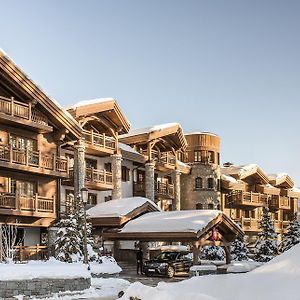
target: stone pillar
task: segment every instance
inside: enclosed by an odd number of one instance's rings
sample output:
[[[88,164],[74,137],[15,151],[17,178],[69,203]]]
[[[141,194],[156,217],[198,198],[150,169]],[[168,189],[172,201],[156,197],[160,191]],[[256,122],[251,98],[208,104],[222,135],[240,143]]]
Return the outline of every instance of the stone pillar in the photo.
[[[146,198],[151,199],[149,200],[155,201],[155,178],[154,174],[155,164],[154,162],[147,162],[145,165],[145,194]]]
[[[74,147],[74,197],[77,197],[80,193],[81,189],[85,186],[85,147],[82,141],[78,141],[78,142]]]
[[[180,192],[181,194],[180,187],[180,171],[176,169],[175,169],[172,174],[174,186],[174,206],[173,204],[174,210],[179,210],[181,209],[180,200]]]
[[[120,154],[115,154],[111,156],[112,158],[112,170],[113,182],[112,199],[118,199],[122,198],[122,155]]]

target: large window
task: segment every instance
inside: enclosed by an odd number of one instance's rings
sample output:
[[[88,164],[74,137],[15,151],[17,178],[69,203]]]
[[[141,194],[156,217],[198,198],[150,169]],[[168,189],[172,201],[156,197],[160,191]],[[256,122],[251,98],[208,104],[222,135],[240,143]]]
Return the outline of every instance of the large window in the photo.
[[[21,181],[13,179],[10,179],[10,187],[9,192],[15,194],[18,192],[18,195],[21,197],[32,198],[36,192],[36,185],[34,182],[28,181]]]
[[[97,205],[97,194],[93,193],[88,193],[88,204],[91,205]]]
[[[195,188],[198,189],[202,189],[203,187],[203,179],[201,177],[197,177],[195,180]]]
[[[198,210],[202,210],[203,208],[203,204],[201,203],[196,203],[196,209]]]
[[[207,181],[207,188],[209,189],[213,189],[214,187],[214,179],[212,178],[208,178]]]
[[[12,134],[10,136],[10,143],[12,146],[14,148],[22,150],[29,149],[27,150],[36,151],[37,149],[37,141],[33,139],[23,137]]]
[[[201,162],[201,151],[197,150],[195,150],[194,153],[194,162]]]
[[[214,152],[212,151],[208,151],[208,163],[215,163],[215,161]]]
[[[125,182],[130,181],[130,169],[125,166],[122,166],[122,181]]]
[[[86,168],[90,168],[97,169],[97,160],[91,159],[87,159],[85,160],[86,166]]]

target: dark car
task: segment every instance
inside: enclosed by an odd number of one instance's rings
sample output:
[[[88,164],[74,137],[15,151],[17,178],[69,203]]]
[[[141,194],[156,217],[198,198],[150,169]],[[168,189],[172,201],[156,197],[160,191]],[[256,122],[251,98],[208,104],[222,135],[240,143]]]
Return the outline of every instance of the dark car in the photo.
[[[144,263],[144,272],[146,276],[158,275],[165,276],[172,278],[175,274],[180,273],[188,273],[190,268],[192,264],[191,254],[189,252],[181,251],[180,252],[176,251],[169,251],[167,252],[161,252],[155,259],[146,261]]]

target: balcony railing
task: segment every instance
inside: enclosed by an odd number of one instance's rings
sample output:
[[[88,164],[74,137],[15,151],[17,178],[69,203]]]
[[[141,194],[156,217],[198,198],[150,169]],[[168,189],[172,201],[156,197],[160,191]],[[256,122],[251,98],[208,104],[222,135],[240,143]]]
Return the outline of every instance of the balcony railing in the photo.
[[[37,124],[48,126],[48,119],[45,115],[38,111],[33,107],[31,103],[25,103],[17,101],[13,98],[8,98],[0,96],[0,113],[2,113],[12,117],[16,117],[25,120],[31,121]]]
[[[282,209],[290,209],[291,205],[290,198],[285,196],[281,196],[273,195],[270,201],[270,208],[273,209],[277,209],[275,210]]]
[[[254,218],[248,218],[242,217],[238,219],[235,220],[239,222],[240,222],[243,230],[246,231],[259,231],[260,229],[260,223],[258,219]]]
[[[160,182],[157,182],[156,187],[156,195],[158,196],[162,196],[170,198],[174,198],[174,186],[173,184],[169,184]]]
[[[274,220],[274,224],[275,232],[280,233],[284,232],[283,233],[287,232],[288,226],[289,228],[290,221],[286,221]]]
[[[36,245],[34,246],[17,246],[14,248],[15,254],[15,260],[18,261],[38,260],[46,260],[49,258],[48,247],[46,246]]]
[[[54,154],[45,154],[40,151],[36,151],[25,149],[20,149],[12,147],[12,145],[6,145],[0,144],[0,161],[9,162],[14,164],[32,167],[61,172],[66,172],[67,174],[68,168],[68,161],[66,158],[58,157]]]
[[[104,134],[100,134],[93,131],[89,131],[85,130],[83,132],[84,139],[85,137],[85,142],[92,145],[97,146],[111,150],[115,150],[116,148],[116,141],[113,137],[107,136]]]
[[[29,196],[18,196],[14,193],[12,193],[0,192],[0,209],[7,209],[21,211],[43,212],[46,213],[54,213],[54,198],[44,197],[40,196],[37,194],[31,197]]]
[[[155,162],[163,164],[167,164],[173,166],[177,165],[176,164],[176,157],[173,153],[169,152],[160,152],[156,150],[152,150],[151,153],[152,158]],[[141,154],[145,155],[146,156],[148,155],[147,150],[143,150]]]
[[[251,192],[237,191],[232,191],[231,193],[227,195],[227,198],[228,204],[233,205],[258,206],[262,206],[267,205],[268,197],[267,195],[258,193]]]

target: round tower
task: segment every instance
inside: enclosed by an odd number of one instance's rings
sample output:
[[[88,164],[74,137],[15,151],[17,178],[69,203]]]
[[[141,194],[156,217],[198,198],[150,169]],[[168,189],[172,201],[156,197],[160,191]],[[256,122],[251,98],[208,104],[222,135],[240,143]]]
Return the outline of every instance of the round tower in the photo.
[[[188,145],[188,146],[184,155],[184,162],[191,166],[190,174],[184,175],[181,176],[181,207],[183,210],[198,209],[220,209],[220,175],[221,177],[220,168],[220,137],[215,134],[207,132],[197,132],[185,135]]]

